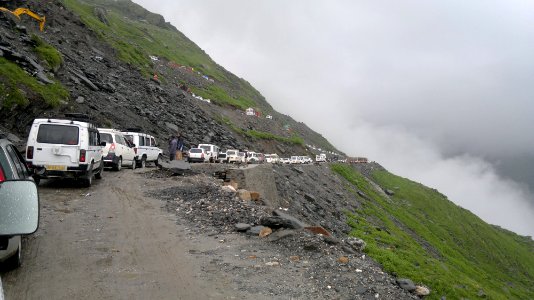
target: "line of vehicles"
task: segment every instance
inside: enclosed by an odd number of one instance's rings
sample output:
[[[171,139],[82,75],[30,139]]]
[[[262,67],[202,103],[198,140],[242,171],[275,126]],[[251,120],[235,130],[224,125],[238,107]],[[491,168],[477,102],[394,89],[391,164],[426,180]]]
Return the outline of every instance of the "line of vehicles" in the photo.
[[[245,150],[229,149],[225,151],[221,151],[220,147],[212,144],[199,144],[198,146],[190,149],[186,155],[186,160],[189,162],[200,162],[223,163],[236,163],[259,164],[263,163],[284,164],[305,164],[314,163],[313,159],[308,156],[293,156],[286,158],[281,158],[277,153],[267,154]],[[326,155],[317,155],[315,162],[326,162]]]
[[[153,162],[158,166],[162,158],[162,151],[158,146],[154,137],[135,129],[124,131],[108,128],[97,128],[85,115],[75,114],[66,114],[66,119],[59,119],[47,118],[35,119],[31,127],[27,143],[26,154],[26,162],[37,184],[43,178],[73,178],[81,180],[85,186],[91,186],[94,178],[101,180],[103,169],[109,167],[119,172],[124,165],[133,169],[137,167],[144,168],[147,162]]]

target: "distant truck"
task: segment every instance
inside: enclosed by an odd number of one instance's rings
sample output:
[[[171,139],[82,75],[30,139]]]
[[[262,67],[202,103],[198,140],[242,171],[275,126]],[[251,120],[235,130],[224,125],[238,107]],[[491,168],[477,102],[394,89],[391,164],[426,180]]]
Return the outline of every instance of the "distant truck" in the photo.
[[[318,162],[326,162],[326,154],[322,153],[323,154],[316,155],[315,161]]]

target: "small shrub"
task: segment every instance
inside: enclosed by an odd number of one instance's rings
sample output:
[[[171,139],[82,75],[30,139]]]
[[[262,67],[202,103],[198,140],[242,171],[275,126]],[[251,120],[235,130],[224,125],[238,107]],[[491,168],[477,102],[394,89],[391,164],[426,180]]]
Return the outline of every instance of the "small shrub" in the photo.
[[[51,68],[54,69],[58,68],[62,64],[63,60],[61,55],[58,50],[57,50],[52,46],[46,43],[36,35],[32,35],[32,40],[35,45],[34,50],[40,59],[46,61]]]

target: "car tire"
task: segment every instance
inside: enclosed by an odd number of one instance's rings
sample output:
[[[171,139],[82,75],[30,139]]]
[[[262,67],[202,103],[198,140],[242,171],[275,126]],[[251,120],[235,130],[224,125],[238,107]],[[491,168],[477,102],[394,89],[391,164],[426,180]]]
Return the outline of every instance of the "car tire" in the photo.
[[[132,160],[131,169],[134,170],[135,170],[137,165],[137,163],[135,159]]]
[[[91,187],[94,175],[93,170],[93,164],[91,164],[90,168],[87,172],[86,176],[83,178],[82,179],[82,183],[84,187]]]
[[[21,240],[23,239],[19,239],[19,244],[16,253],[6,260],[4,263],[8,270],[13,270],[19,268],[22,264],[22,245]]]
[[[145,168],[146,166],[146,158],[147,157],[143,156],[140,161],[139,166],[139,168]]]
[[[114,167],[115,172],[116,171],[120,171],[122,168],[122,159],[120,156],[119,159],[117,163]]]
[[[38,186],[40,182],[41,178],[38,176],[33,176],[33,179],[36,185]]]
[[[99,172],[94,174],[95,178],[96,179],[102,179],[102,177],[104,170],[104,164],[101,160],[101,165],[99,169]]]
[[[158,155],[158,156],[155,162],[156,167],[157,167],[161,166],[162,156],[163,155]]]

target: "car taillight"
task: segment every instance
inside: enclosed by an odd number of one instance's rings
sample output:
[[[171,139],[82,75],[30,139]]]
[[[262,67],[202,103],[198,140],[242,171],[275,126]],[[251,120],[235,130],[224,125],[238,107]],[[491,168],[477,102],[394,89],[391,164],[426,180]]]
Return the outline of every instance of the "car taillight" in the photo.
[[[134,149],[134,153],[137,154],[137,148],[136,147],[132,148]]]
[[[27,159],[33,159],[34,151],[34,147],[32,146],[28,146],[27,149],[26,153]]]
[[[82,149],[80,150],[80,154],[79,161],[81,162],[85,162],[86,160],[86,150]]]
[[[112,143],[110,146],[108,153],[109,152],[114,152],[115,150],[115,143]]]
[[[6,180],[4,172],[2,167],[0,165],[0,182],[2,182]]]

